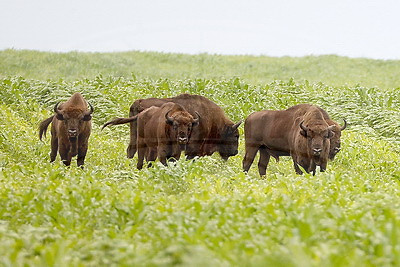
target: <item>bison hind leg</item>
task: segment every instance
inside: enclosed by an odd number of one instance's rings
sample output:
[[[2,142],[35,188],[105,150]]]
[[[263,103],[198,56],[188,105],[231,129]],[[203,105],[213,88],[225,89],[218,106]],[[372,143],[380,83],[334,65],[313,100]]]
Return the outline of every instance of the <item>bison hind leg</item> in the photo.
[[[250,144],[246,144],[245,150],[245,155],[242,163],[243,167],[243,170],[247,173],[251,166],[258,151],[259,147],[256,145]]]
[[[136,145],[137,144],[129,144],[127,148],[127,158],[133,158],[137,150]]]
[[[261,146],[259,150],[260,154],[259,162],[258,163],[258,167],[260,176],[262,176],[266,175],[266,170],[270,159],[270,155],[265,147]]]
[[[58,138],[57,138],[53,136],[52,135],[51,142],[51,147],[50,162],[54,162],[56,158],[58,149]]]
[[[146,147],[142,147],[138,149],[138,154],[137,169],[139,169],[139,170],[143,168],[143,163],[147,150],[147,148]]]

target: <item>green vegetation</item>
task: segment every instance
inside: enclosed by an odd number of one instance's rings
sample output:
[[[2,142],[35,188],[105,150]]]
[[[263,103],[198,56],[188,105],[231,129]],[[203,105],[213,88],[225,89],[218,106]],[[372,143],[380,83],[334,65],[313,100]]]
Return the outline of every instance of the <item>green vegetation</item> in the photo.
[[[265,84],[277,80],[288,80],[292,78],[299,82],[307,80],[312,83],[320,82],[334,86],[354,86],[359,85],[367,87],[396,88],[400,87],[400,62],[393,60],[377,60],[358,58],[354,59],[332,55],[322,56],[310,56],[298,58],[290,57],[283,57],[279,58],[263,56],[228,56],[203,54],[195,55],[157,53],[153,52],[88,53],[77,52],[63,53],[53,53],[32,51],[0,50],[0,78],[10,75],[19,75],[26,78],[43,80],[50,79],[57,80],[61,78],[71,81],[85,78],[94,79],[97,75],[112,76],[131,78],[133,73],[136,78],[150,78],[156,80],[160,78],[176,79],[230,79],[234,77],[238,77],[251,84]]]
[[[0,265],[7,266],[305,266],[400,266],[400,92],[395,71],[400,68],[400,62],[342,58],[334,56],[297,58],[231,57],[205,55],[192,56],[150,53],[84,54],[78,53],[58,54],[7,50],[0,53]],[[325,108],[339,124],[344,117],[349,124],[342,137],[342,150],[328,166],[327,172],[314,175],[295,175],[290,158],[282,158],[278,163],[271,159],[266,177],[260,178],[254,164],[247,175],[240,170],[244,151],[242,125],[239,154],[225,162],[216,155],[191,161],[182,159],[168,167],[157,164],[151,168],[136,171],[136,159],[126,159],[125,152],[128,141],[127,125],[100,130],[102,124],[116,116],[127,116],[130,104],[137,98],[173,96],[184,92],[204,95],[220,105],[233,121],[245,118],[252,112],[264,109],[283,109],[299,103],[313,103]],[[37,128],[40,121],[50,116],[55,102],[66,99],[78,90],[94,105],[93,130],[84,169],[76,168],[76,159],[70,168],[65,168],[58,158],[55,163],[49,163],[50,138],[39,141]],[[331,72],[325,71],[320,77],[309,61],[331,64]],[[290,66],[295,61],[296,73],[278,68],[279,63]],[[254,74],[242,67],[253,63]],[[133,68],[130,62],[141,62]]]

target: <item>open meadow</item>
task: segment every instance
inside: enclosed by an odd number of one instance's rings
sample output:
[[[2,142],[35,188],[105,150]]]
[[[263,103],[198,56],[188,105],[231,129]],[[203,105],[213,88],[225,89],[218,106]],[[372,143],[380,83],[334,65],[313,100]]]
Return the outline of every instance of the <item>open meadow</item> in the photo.
[[[0,55],[0,266],[307,266],[400,266],[400,61],[383,61],[332,56],[293,58],[273,58],[267,57],[169,54],[136,52],[96,54],[74,52],[63,54],[28,51],[4,50]],[[137,155],[132,160],[125,157],[129,134],[128,124],[102,130],[101,126],[111,118],[127,116],[132,101],[140,98],[173,96],[186,93],[203,95],[218,104],[232,121],[244,119],[253,112],[265,109],[284,109],[300,103],[309,103],[321,106],[341,125],[346,118],[349,127],[342,132],[342,151],[328,165],[327,171],[314,175],[296,175],[290,157],[282,157],[280,161],[271,160],[265,177],[260,177],[255,163],[246,175],[242,170],[244,147],[243,126],[240,126],[239,154],[225,162],[216,154],[189,162],[183,158],[167,167],[160,164],[141,170],[136,169]],[[38,137],[38,124],[52,114],[55,103],[68,99],[75,92],[81,92],[94,107],[92,132],[84,169],[77,168],[74,158],[70,168],[65,167],[58,156],[54,163],[50,163],[50,134],[41,142]]]

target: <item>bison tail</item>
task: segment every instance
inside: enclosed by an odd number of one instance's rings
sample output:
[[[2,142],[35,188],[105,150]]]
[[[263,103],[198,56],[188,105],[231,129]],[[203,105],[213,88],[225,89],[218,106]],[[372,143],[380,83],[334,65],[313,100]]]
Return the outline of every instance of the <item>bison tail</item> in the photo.
[[[106,123],[102,126],[102,130],[106,127],[110,125],[116,125],[128,123],[133,121],[137,120],[138,115],[133,116],[128,118],[116,118],[113,120]]]
[[[39,137],[41,141],[42,139],[43,136],[46,137],[46,132],[49,125],[52,122],[54,115],[50,117],[41,122],[39,126]]]

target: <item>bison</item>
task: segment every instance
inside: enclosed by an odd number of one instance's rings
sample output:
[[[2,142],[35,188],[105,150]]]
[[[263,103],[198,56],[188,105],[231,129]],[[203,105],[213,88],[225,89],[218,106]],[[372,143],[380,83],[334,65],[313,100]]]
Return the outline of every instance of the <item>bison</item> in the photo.
[[[56,159],[57,151],[59,152],[61,159],[66,166],[69,166],[71,162],[71,158],[77,155],[77,166],[83,166],[88,147],[88,141],[91,131],[91,124],[92,114],[94,110],[91,104],[86,101],[80,93],[76,93],[71,96],[69,100],[59,105],[59,101],[54,107],[54,115],[41,122],[39,128],[39,137],[41,141],[43,135],[45,136],[49,124],[52,123],[51,132],[51,147],[50,162],[52,162]],[[90,108],[88,111],[88,104],[89,104]]]
[[[103,128],[109,125],[114,125],[132,122],[137,122],[137,139],[138,159],[137,168],[142,169],[144,157],[148,162],[153,161],[158,157],[162,164],[167,165],[167,158],[179,159],[181,153],[189,141],[192,134],[193,127],[197,126],[201,120],[199,113],[195,110],[196,119],[180,105],[172,102],[168,102],[159,107],[153,106],[130,118],[117,118],[104,124]]]
[[[336,154],[340,152],[341,148],[341,132],[347,127],[347,123],[345,119],[343,119],[345,125],[341,126],[336,122],[332,120],[326,111],[321,108],[320,109],[321,113],[322,113],[325,120],[328,124],[329,125],[333,125],[333,131],[334,135],[333,136],[330,140],[329,159],[332,160],[335,158]]]
[[[201,117],[198,128],[193,134],[186,147],[185,152],[189,160],[197,156],[206,156],[218,152],[225,161],[231,156],[238,154],[238,145],[239,133],[238,128],[242,121],[235,123],[228,119],[221,108],[216,104],[203,96],[187,94],[182,94],[175,97],[162,99],[156,98],[141,99],[134,101],[130,108],[129,116],[132,117],[138,114],[144,110],[152,106],[160,106],[167,102],[171,102],[179,104],[185,108],[192,116],[196,116],[195,111],[199,113]],[[137,125],[137,121],[131,121],[130,126],[130,142],[127,149],[127,154],[128,158],[133,158],[137,149],[136,145]]]
[[[299,165],[307,171],[315,174],[316,166],[320,166],[321,171],[326,170],[327,162],[329,157],[330,143],[331,138],[335,135],[333,131],[336,125],[329,125],[326,121],[320,107],[312,105],[305,104],[292,107],[286,110],[281,110],[277,111],[267,110],[256,112],[250,115],[245,122],[245,156],[243,160],[243,169],[247,172],[251,165],[257,152],[260,151],[260,157],[258,165],[259,173],[262,177],[265,173],[271,155],[278,160],[279,156],[291,156],[293,160],[295,169],[298,174],[302,173]]]
[[[330,125],[334,125],[335,126],[332,130],[334,134],[330,140],[329,159],[333,160],[337,153],[340,152],[341,148],[341,131],[343,131],[347,126],[347,122],[343,118],[344,124],[344,126],[340,126],[337,122],[333,121],[325,110],[317,106],[314,106],[320,110],[326,122]],[[308,104],[299,104],[289,108],[292,110],[298,110],[297,116],[301,116],[299,115],[304,115],[307,110],[313,106],[314,105]]]

